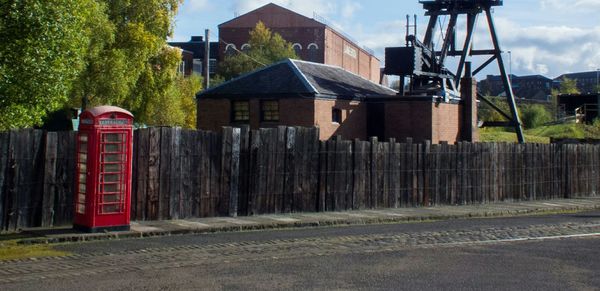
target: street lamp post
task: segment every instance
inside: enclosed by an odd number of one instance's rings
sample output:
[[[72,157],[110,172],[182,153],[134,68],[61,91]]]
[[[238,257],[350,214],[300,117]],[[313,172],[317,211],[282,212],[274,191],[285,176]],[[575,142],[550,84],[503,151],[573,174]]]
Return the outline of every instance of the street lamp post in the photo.
[[[596,69],[596,93],[600,93],[600,69]]]

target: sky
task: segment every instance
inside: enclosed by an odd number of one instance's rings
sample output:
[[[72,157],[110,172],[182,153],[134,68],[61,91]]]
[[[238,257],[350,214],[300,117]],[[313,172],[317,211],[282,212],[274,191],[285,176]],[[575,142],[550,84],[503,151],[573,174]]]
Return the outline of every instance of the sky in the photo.
[[[504,0],[504,6],[494,8],[494,17],[508,71],[516,75],[527,75],[538,74],[554,78],[566,73],[586,71],[596,71],[600,66],[600,0]],[[372,49],[383,64],[385,47],[404,46],[406,15],[418,15],[419,39],[423,39],[423,31],[426,27],[428,18],[424,14],[421,3],[415,0],[186,0],[176,16],[175,30],[171,41],[187,41],[193,35],[204,35],[204,29],[210,29],[214,37],[218,32],[218,25],[240,15],[272,2],[312,18],[315,13],[326,18],[339,29],[350,35],[361,44]],[[485,17],[479,17],[473,48],[479,49],[492,48]],[[491,66],[480,74],[498,74],[498,69]],[[486,60],[477,58],[472,60],[475,66]],[[464,18],[458,24],[464,28]]]

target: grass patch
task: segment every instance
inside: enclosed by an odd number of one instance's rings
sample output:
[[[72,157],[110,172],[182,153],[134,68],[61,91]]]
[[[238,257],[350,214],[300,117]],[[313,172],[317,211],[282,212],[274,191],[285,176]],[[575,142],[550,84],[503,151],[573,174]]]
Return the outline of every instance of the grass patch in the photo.
[[[30,258],[49,257],[64,256],[68,254],[68,253],[61,251],[54,250],[51,246],[47,245],[19,245],[15,239],[11,241],[6,241],[0,242],[0,261],[9,260]]]
[[[584,139],[589,138],[600,139],[600,127],[592,125],[569,123],[564,124],[542,126],[524,131],[525,139],[527,143],[549,143],[550,138],[563,138]],[[512,129],[498,128],[482,128],[480,131],[480,138],[482,142],[516,142],[516,135]]]
[[[503,130],[499,130],[494,128],[485,128],[480,130],[480,138],[481,142],[502,142],[517,143],[517,137],[515,133],[510,131]],[[526,132],[525,137],[526,142],[531,143],[548,143],[551,141],[548,137],[533,135]]]
[[[598,126],[583,124],[568,123],[566,124],[562,124],[547,126],[542,126],[534,129],[528,130],[528,133],[535,135],[557,138],[573,138],[577,139],[594,138],[600,138],[600,129]]]

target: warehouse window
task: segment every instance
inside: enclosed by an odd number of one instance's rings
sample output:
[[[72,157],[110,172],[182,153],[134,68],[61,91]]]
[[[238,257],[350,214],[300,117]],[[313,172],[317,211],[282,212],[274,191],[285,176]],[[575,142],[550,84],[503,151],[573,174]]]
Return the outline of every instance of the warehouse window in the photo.
[[[249,102],[247,101],[236,101],[232,102],[232,114],[231,112],[233,122],[248,122],[250,113],[249,110]]]
[[[225,49],[225,54],[229,56],[234,54],[236,50],[236,46],[233,44],[227,44],[226,48]]]
[[[264,100],[266,101],[261,101],[261,121],[266,122],[274,122],[279,121],[279,104],[277,100]]]
[[[338,123],[338,124],[342,122],[342,113],[341,109],[335,108],[333,108],[332,111],[332,122],[334,123]]]

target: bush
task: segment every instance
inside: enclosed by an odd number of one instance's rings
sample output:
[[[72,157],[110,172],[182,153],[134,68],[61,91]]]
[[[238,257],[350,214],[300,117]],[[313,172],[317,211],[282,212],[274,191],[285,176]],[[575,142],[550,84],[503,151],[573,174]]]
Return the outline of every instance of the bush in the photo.
[[[538,127],[553,120],[550,113],[544,106],[540,105],[530,105],[528,106],[524,106],[521,108],[520,115],[523,124],[525,128],[530,129]]]

